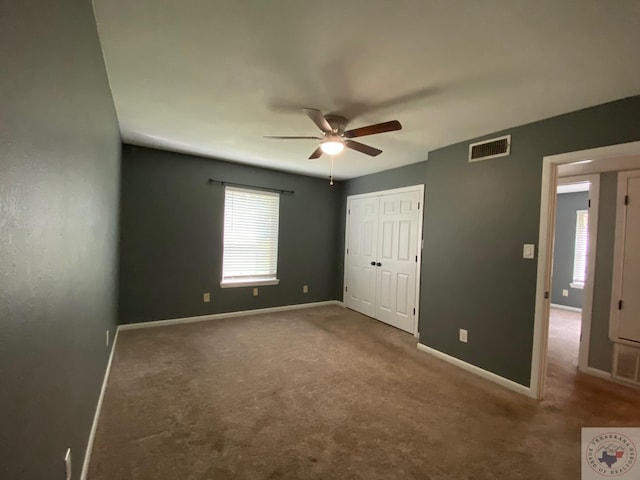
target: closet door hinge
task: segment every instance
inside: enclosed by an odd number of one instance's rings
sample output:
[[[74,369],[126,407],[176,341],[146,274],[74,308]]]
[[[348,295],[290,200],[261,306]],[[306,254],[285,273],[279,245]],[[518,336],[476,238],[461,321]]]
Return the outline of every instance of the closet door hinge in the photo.
[[[591,199],[589,199],[588,202],[588,208],[592,207],[591,206]]]
[[[623,301],[621,300],[619,300],[618,305],[618,310],[622,310],[623,305]]]
[[[417,309],[413,308],[413,314],[415,317],[416,310]]]
[[[628,205],[629,203],[629,196],[627,195],[625,195],[624,201],[624,205]]]
[[[418,257],[416,254],[415,258],[416,264],[418,261]]]
[[[345,286],[345,292],[348,292],[348,286]]]
[[[418,206],[417,209],[420,210],[420,202],[418,202]]]

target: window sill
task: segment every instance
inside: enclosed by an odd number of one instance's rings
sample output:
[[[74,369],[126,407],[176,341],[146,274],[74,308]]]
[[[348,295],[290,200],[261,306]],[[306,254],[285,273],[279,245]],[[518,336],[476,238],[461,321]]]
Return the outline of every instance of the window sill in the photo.
[[[574,289],[584,289],[584,284],[580,283],[570,283],[570,287]]]
[[[232,280],[224,280],[220,282],[220,287],[223,288],[250,287],[277,285],[279,284],[279,279],[275,278],[264,279],[256,278],[242,278],[244,279]]]

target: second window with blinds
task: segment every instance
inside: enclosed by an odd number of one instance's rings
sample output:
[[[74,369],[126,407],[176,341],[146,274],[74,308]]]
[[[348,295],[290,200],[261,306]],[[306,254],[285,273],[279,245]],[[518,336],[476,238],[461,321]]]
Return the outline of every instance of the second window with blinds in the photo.
[[[576,231],[574,257],[573,272],[573,281],[569,284],[573,288],[583,289],[586,279],[588,248],[588,210],[576,210]]]
[[[223,268],[221,288],[267,285],[277,285],[280,281],[277,277],[279,210],[280,195],[277,193],[227,186],[225,186],[225,197],[223,251]]]

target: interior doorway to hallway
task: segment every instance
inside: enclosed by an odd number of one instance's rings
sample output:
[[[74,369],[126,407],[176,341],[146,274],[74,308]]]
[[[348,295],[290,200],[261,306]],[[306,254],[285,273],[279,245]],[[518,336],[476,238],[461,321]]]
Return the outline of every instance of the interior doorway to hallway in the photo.
[[[558,180],[555,210],[552,275],[549,321],[548,346],[548,363],[547,380],[560,371],[575,374],[578,370],[587,371],[592,310],[599,202],[599,175],[583,175],[581,176],[561,176]]]
[[[640,142],[631,142],[626,144],[616,145],[543,157],[543,162],[538,269],[530,391],[533,397],[544,398],[547,369],[552,369],[549,349],[551,348],[551,310],[553,283],[552,279],[557,195],[556,189],[562,176],[594,175],[598,178],[607,178],[606,200],[600,207],[615,208],[615,185],[609,181],[622,171],[636,169],[640,163]],[[593,287],[595,272],[595,254],[587,255],[586,279],[584,283],[581,334],[579,350],[578,370],[611,380],[614,367],[611,363],[615,344],[606,331],[609,322],[608,305],[614,303],[608,299],[612,287],[610,274],[603,280],[600,275],[608,269],[598,269],[597,322],[597,330],[592,332],[589,323],[592,319]],[[590,188],[591,205],[589,212],[589,229],[589,251],[596,252],[592,234],[598,231],[593,214],[599,212],[594,206],[593,181]],[[613,235],[614,224],[606,220],[613,216],[602,214],[602,239]],[[610,239],[602,244],[604,248],[614,240]],[[602,258],[608,259],[610,252]],[[611,235],[604,235],[611,230]],[[591,376],[595,381],[601,381]]]

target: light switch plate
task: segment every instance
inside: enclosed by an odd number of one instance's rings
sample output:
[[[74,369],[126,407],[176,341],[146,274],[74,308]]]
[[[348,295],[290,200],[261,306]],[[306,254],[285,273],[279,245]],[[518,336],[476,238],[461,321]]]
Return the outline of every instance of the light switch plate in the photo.
[[[468,341],[468,331],[465,329],[459,329],[459,340],[464,343],[467,343]]]
[[[205,303],[209,303],[210,301],[210,293],[204,293],[203,296],[203,302]]]
[[[535,245],[533,244],[524,244],[523,247],[523,258],[528,259],[534,259],[535,257]]]
[[[303,293],[308,293],[308,285],[304,285],[303,288]]]
[[[255,287],[253,289],[253,296],[258,296],[258,289],[259,288]]]
[[[569,293],[567,289],[563,289],[562,292],[562,296],[564,297],[568,297],[569,295]]]

